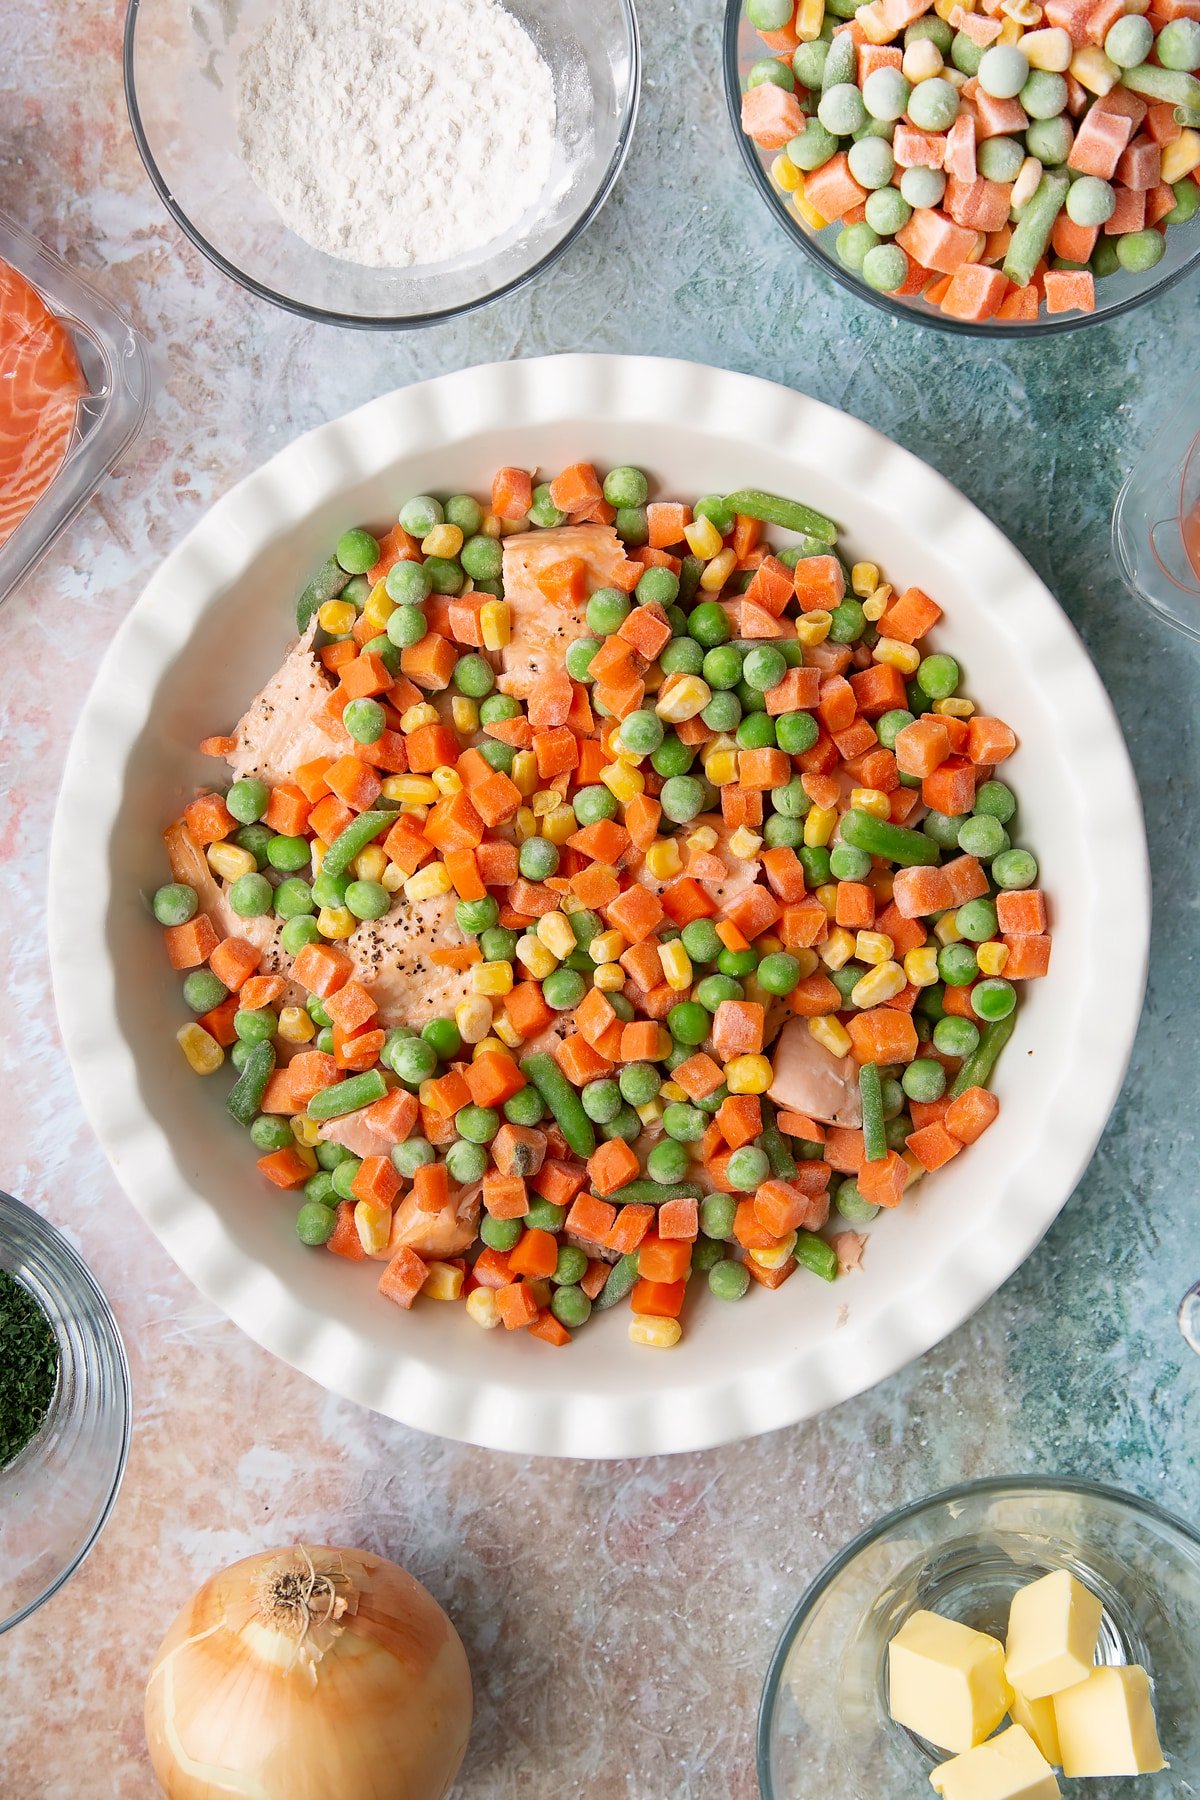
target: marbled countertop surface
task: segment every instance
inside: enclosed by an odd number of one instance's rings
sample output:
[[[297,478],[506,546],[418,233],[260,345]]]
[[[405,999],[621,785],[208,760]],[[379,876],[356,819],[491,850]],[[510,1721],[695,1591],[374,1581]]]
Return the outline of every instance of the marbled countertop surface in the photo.
[[[755,1709],[770,1650],[801,1589],[831,1553],[885,1509],[960,1478],[1003,1472],[1072,1472],[1126,1485],[1197,1519],[1200,1371],[1173,1325],[1181,1289],[1200,1272],[1195,1174],[1200,652],[1130,602],[1109,557],[1108,518],[1122,477],[1188,381],[1200,392],[1195,281],[1117,323],[1033,344],[993,344],[903,328],[823,281],[772,227],[732,144],[718,77],[719,7],[641,0],[646,72],[637,141],[614,196],[585,238],[527,292],[454,325],[379,337],[305,324],[246,295],[208,266],[168,220],[144,175],[124,117],[118,0],[9,0],[0,6],[0,204],[91,276],[151,340],[159,389],[141,442],[0,615],[0,1082],[6,1095],[0,1183],[68,1229],[111,1296],[131,1354],[136,1431],[123,1492],[107,1531],[79,1576],[0,1645],[0,1792],[27,1800],[137,1800],[156,1791],[142,1747],[141,1691],[153,1648],[182,1599],[213,1569],[254,1549],[299,1538],[370,1545],[406,1563],[453,1613],[473,1663],[478,1707],[461,1800],[662,1800],[752,1796]],[[508,1458],[426,1438],[334,1399],[257,1348],[197,1297],[125,1200],[83,1120],[56,1034],[44,937],[47,836],[65,747],[99,657],[151,571],[216,497],[297,433],[398,384],[475,362],[571,348],[679,354],[789,382],[880,427],[949,476],[1010,534],[1061,598],[1098,664],[1124,722],[1146,805],[1157,917],[1147,1005],[1124,1094],[1086,1178],[1037,1253],[970,1322],[915,1366],[815,1423],[705,1454],[597,1465]]]

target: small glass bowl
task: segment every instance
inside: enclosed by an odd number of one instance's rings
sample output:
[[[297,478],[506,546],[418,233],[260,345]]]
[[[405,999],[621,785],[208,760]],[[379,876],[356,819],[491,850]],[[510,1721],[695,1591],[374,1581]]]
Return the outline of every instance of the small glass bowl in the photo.
[[[1128,588],[1166,621],[1194,640],[1200,641],[1200,393],[1196,391],[1164,426],[1156,429],[1149,445],[1121,488],[1113,515],[1113,548]]]
[[[1169,1768],[1156,1776],[1086,1782],[1087,1800],[1154,1800],[1195,1795],[1200,1777],[1200,1533],[1136,1496],[1080,1481],[1031,1477],[982,1481],[956,1487],[888,1515],[834,1558],[805,1594],[783,1633],[768,1672],[758,1722],[758,1774],[763,1800],[913,1800],[930,1793],[928,1772],[947,1755],[890,1720],[886,1646],[912,1611],[931,1609],[1004,1639],[1010,1599],[1019,1586],[1055,1569],[1068,1568],[1105,1602],[1097,1659],[1102,1664],[1140,1663],[1151,1675],[1159,1732]]]
[[[130,1378],[120,1334],[105,1297],[90,1272],[64,1237],[37,1213],[0,1192],[0,1266],[21,1281],[38,1300],[54,1328],[60,1355],[59,1380],[44,1422],[19,1455],[0,1472],[0,1634],[24,1620],[79,1568],[108,1520],[124,1472],[131,1430]]]
[[[631,141],[639,92],[641,51],[632,0],[563,0],[549,9],[532,0],[506,0],[509,9],[530,34],[553,75],[557,108],[555,160],[540,205],[505,234],[469,254],[445,262],[399,269],[365,267],[321,252],[292,232],[253,180],[239,155],[235,112],[238,64],[243,47],[274,7],[274,0],[130,0],[125,23],[124,70],[126,98],[135,141],[162,201],[183,231],[220,270],[255,294],[304,317],[346,326],[381,329],[416,328],[444,321],[514,291],[548,267],[585,229],[613,188]]]
[[[817,232],[803,220],[771,179],[770,166],[776,153],[763,151],[741,130],[740,115],[744,79],[753,63],[770,53],[745,15],[745,0],[727,0],[724,33],[724,73],[726,94],[734,131],[744,160],[758,190],[790,237],[838,284],[899,319],[960,334],[1005,337],[1033,337],[1068,331],[1122,314],[1157,295],[1200,266],[1200,218],[1166,232],[1166,253],[1149,278],[1121,271],[1097,281],[1095,312],[1046,316],[1044,312],[1036,321],[1016,322],[992,319],[977,323],[951,318],[919,296],[904,298],[876,291],[838,259],[834,245],[840,228],[835,222]]]

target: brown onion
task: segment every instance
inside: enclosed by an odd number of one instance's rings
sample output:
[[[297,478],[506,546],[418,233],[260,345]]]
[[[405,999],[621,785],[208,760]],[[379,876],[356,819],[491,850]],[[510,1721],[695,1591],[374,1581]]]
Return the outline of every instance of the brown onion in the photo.
[[[175,1800],[442,1800],[463,1760],[472,1718],[472,1688],[465,1651],[451,1621],[424,1587],[391,1561],[352,1549],[300,1546],[245,1558],[207,1581],[178,1614],[157,1653],[146,1693],[145,1724],[151,1760],[164,1792]]]

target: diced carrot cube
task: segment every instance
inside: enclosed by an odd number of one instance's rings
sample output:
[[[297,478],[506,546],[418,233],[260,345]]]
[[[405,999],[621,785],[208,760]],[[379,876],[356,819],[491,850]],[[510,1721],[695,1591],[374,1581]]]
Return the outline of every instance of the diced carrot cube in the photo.
[[[528,1210],[528,1193],[525,1178],[490,1171],[483,1179],[483,1205],[490,1216],[503,1219],[523,1217]]]
[[[891,1208],[899,1205],[908,1176],[908,1168],[899,1154],[892,1149],[885,1159],[873,1162],[863,1162],[856,1173],[856,1180],[863,1197],[873,1204]]]
[[[1038,889],[1000,891],[995,902],[1000,932],[1006,936],[1045,933],[1047,923],[1047,915],[1044,892]]]
[[[799,981],[789,997],[790,1010],[799,1017],[820,1017],[836,1011],[844,1004],[838,990],[828,976],[819,970]]]
[[[648,1278],[639,1278],[631,1292],[630,1303],[633,1310],[638,1315],[676,1318],[682,1310],[686,1284],[682,1279],[670,1282],[655,1281]]]
[[[716,1121],[729,1147],[735,1149],[752,1142],[763,1130],[761,1105],[758,1097],[753,1095],[729,1095],[722,1103],[716,1115]]]
[[[635,884],[616,897],[606,909],[605,915],[608,923],[623,934],[631,944],[639,943],[656,930],[664,915],[664,906],[646,887]]]
[[[588,1160],[587,1166],[592,1185],[600,1194],[608,1195],[637,1177],[640,1169],[637,1155],[623,1139],[611,1139],[600,1145]]]
[[[400,1178],[389,1156],[368,1156],[362,1160],[352,1183],[352,1191],[357,1199],[379,1206],[390,1206],[399,1190]]]
[[[603,499],[602,485],[595,469],[590,463],[577,463],[566,468],[549,484],[551,500],[556,507],[568,513],[582,512]]]
[[[201,849],[212,843],[224,840],[237,828],[237,822],[229,811],[222,797],[217,794],[209,794],[198,797],[185,807],[183,816],[189,835]]]
[[[618,1208],[616,1219],[603,1241],[603,1248],[625,1255],[637,1249],[648,1233],[655,1220],[655,1207],[648,1205],[630,1204]],[[602,1265],[605,1269],[607,1279],[607,1265]]]
[[[809,1209],[809,1197],[792,1184],[782,1180],[770,1180],[761,1184],[753,1198],[754,1215],[763,1229],[777,1239],[782,1238],[805,1222]]]
[[[764,791],[785,785],[791,774],[789,759],[786,753],[774,747],[738,751],[738,780],[747,788]]]
[[[173,969],[184,969],[197,967],[210,960],[219,945],[218,935],[207,914],[201,912],[185,923],[163,928],[163,939],[169,961]]]
[[[566,1218],[564,1228],[567,1232],[599,1245],[603,1244],[617,1217],[617,1208],[607,1201],[581,1192],[572,1202]]]
[[[908,1014],[883,1007],[876,1007],[853,1015],[847,1023],[846,1029],[852,1041],[853,1053],[858,1063],[875,1062],[881,1065],[911,1061],[918,1055],[918,1041],[915,1028]]]
[[[334,994],[350,980],[354,970],[353,958],[332,944],[313,943],[303,947],[293,963],[292,978],[301,986],[325,999]]]
[[[974,1143],[993,1122],[999,1111],[999,1102],[991,1092],[977,1085],[968,1089],[948,1104],[943,1122],[946,1130],[961,1144]]]
[[[1028,933],[1015,936],[1004,935],[1003,941],[1009,951],[1003,972],[1006,979],[1011,980],[1035,979],[1046,975],[1049,967],[1051,944],[1051,938],[1045,934]]]
[[[501,519],[511,522],[522,519],[532,504],[532,478],[528,471],[507,466],[497,471],[493,478],[492,489],[492,511]]]
[[[716,904],[696,880],[689,876],[683,876],[674,881],[662,894],[661,901],[664,912],[677,925],[682,926],[696,919],[714,916],[718,910]]]
[[[542,1229],[533,1228],[527,1229],[509,1255],[509,1266],[514,1274],[534,1278],[544,1278],[553,1274],[557,1265],[558,1245],[555,1234]]]
[[[698,1202],[693,1198],[680,1198],[666,1202],[658,1211],[657,1231],[660,1239],[694,1242],[698,1234]]]
[[[519,1330],[531,1325],[538,1316],[539,1309],[535,1298],[528,1284],[518,1281],[495,1291],[497,1309],[501,1323],[506,1330]]]
[[[951,755],[922,781],[921,793],[924,803],[931,809],[950,815],[969,813],[974,803],[975,789],[975,767],[966,757]]]
[[[910,1134],[906,1141],[908,1148],[926,1170],[933,1171],[941,1167],[961,1151],[962,1145],[941,1123],[932,1123]]]
[[[639,1250],[638,1265],[639,1274],[649,1281],[666,1283],[682,1281],[690,1267],[691,1251],[689,1243],[681,1238],[664,1238],[656,1233],[644,1237]]]
[[[914,644],[942,618],[942,608],[919,588],[910,587],[891,601],[879,623],[880,634]]]
[[[865,883],[841,880],[837,884],[835,921],[838,926],[854,930],[870,929],[874,923],[875,913],[875,897],[873,889]]]

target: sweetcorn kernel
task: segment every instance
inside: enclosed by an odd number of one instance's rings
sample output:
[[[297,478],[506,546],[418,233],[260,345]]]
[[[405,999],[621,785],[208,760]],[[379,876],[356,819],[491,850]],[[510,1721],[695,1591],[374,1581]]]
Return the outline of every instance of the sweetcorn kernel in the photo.
[[[1163,147],[1161,154],[1161,181],[1172,186],[1200,167],[1200,131],[1190,128],[1182,130],[1179,138]]]
[[[657,1098],[635,1108],[643,1127],[649,1129],[660,1122],[664,1108]]]
[[[436,862],[427,865],[408,878],[404,884],[404,892],[407,899],[412,903],[449,893],[452,886],[451,877],[444,863]]]
[[[480,527],[480,533],[495,539],[501,537],[501,521],[495,513],[489,510],[485,512]]]
[[[455,1023],[464,1042],[473,1044],[482,1040],[492,1029],[493,1010],[490,1000],[482,996],[476,996],[459,1002],[455,1009]]]
[[[799,39],[803,42],[813,41],[821,35],[826,9],[825,0],[801,0],[794,19],[794,29]]]
[[[704,591],[712,593],[719,592],[734,571],[737,561],[736,553],[731,546],[723,550],[708,563],[701,574],[699,584]],[[794,204],[798,196],[793,196]]]
[[[779,1243],[769,1248],[753,1249],[748,1252],[748,1256],[760,1267],[770,1270],[782,1267],[794,1253],[797,1236],[796,1230],[791,1230]]]
[[[905,985],[904,972],[898,964],[890,960],[886,960],[873,967],[858,982],[851,992],[851,1000],[856,1007],[867,1008],[882,1004],[902,992]]]
[[[357,620],[357,611],[351,602],[339,600],[332,600],[324,603],[318,610],[317,618],[322,631],[333,637],[341,637],[350,632]]]
[[[541,819],[541,835],[547,840],[562,847],[578,829],[578,822],[573,810],[569,805],[559,804]]]
[[[835,918],[836,914],[838,891],[838,884],[834,882],[820,884],[814,893],[814,897],[821,903],[830,919]]]
[[[861,561],[854,564],[851,571],[851,587],[854,594],[861,599],[868,597],[879,584],[880,574],[878,566],[869,562]]]
[[[917,647],[896,639],[881,637],[873,648],[872,655],[874,661],[895,667],[902,673],[908,675],[914,674],[920,665],[921,654]]]
[[[658,955],[664,979],[674,992],[686,992],[693,980],[693,970],[691,960],[681,940],[676,939],[659,946]]]
[[[257,868],[256,857],[248,850],[229,842],[217,842],[209,845],[204,853],[211,869],[225,880],[235,881],[243,875],[255,872]]]
[[[942,915],[933,926],[933,933],[942,946],[962,941],[962,934],[957,925],[955,914],[951,911]]]
[[[403,871],[396,864],[389,862],[381,877],[381,883],[389,893],[397,893],[402,890],[405,878]]]
[[[674,1080],[669,1079],[664,1081],[660,1089],[659,1098],[665,1102],[686,1102],[689,1098],[685,1090]]]
[[[523,966],[535,980],[542,980],[558,966],[559,959],[535,936],[527,934],[518,939],[515,954]]]
[[[634,1314],[628,1328],[628,1334],[630,1341],[651,1347],[670,1348],[678,1344],[682,1336],[682,1328],[678,1319],[645,1315]]]
[[[320,1140],[320,1125],[318,1121],[310,1119],[304,1114],[293,1116],[289,1122],[292,1134],[298,1146],[312,1149]]]
[[[368,845],[353,861],[353,868],[356,879],[367,881],[380,882],[390,860],[379,844]]]
[[[472,967],[470,974],[472,992],[478,996],[501,997],[511,992],[514,984],[512,964],[508,961],[481,962]]]
[[[541,916],[537,922],[536,935],[540,942],[560,960],[572,954],[577,947],[575,934],[568,919],[560,912],[554,911]]]
[[[381,633],[397,604],[387,592],[385,581],[379,581],[372,590],[363,608],[362,619]]]
[[[432,772],[432,778],[441,796],[451,797],[463,791],[463,781],[457,770],[449,765],[441,765]]]
[[[317,915],[318,929],[324,937],[334,941],[348,939],[357,928],[359,921],[346,907],[323,907]]]
[[[895,947],[892,938],[884,932],[861,930],[856,935],[855,959],[874,966],[887,962],[893,957]]]
[[[494,1290],[482,1286],[475,1289],[467,1296],[465,1305],[468,1315],[475,1324],[486,1330],[496,1329],[501,1324]]]
[[[854,935],[847,929],[838,927],[829,932],[824,942],[818,947],[817,954],[826,968],[835,971],[843,967],[853,957],[855,940]]]
[[[421,542],[422,555],[449,558],[457,557],[463,543],[463,531],[455,524],[441,523],[433,528]]]
[[[401,728],[406,735],[425,726],[439,724],[439,716],[435,708],[430,703],[420,702],[408,708],[401,716]]]
[[[611,928],[596,935],[589,948],[589,952],[594,962],[599,963],[615,962],[628,946],[624,935],[618,930]]]
[[[978,945],[976,949],[977,962],[982,975],[991,977],[1001,975],[1010,956],[1010,946],[999,941],[993,940]]]
[[[975,703],[963,696],[950,696],[934,702],[932,710],[935,714],[963,719],[971,717],[976,711]]]
[[[452,723],[456,731],[463,735],[471,735],[479,729],[479,714],[478,705],[475,700],[463,695],[455,695],[451,702]]]
[[[519,1047],[522,1042],[522,1035],[506,1014],[502,1012],[499,1017],[493,1019],[491,1028],[497,1037],[504,1046],[510,1049]]]
[[[805,847],[825,847],[829,842],[837,823],[838,817],[836,809],[813,806],[804,819],[803,840]]]
[[[891,585],[885,583],[876,588],[863,602],[864,617],[873,624],[881,619],[889,604],[893,593]],[[920,41],[928,44],[928,39]]]
[[[515,834],[518,844],[538,835],[538,821],[531,806],[525,805],[518,808],[514,821]]]
[[[684,534],[690,549],[695,556],[706,562],[718,556],[724,548],[723,540],[720,532],[710,519],[698,516],[686,527]],[[774,164],[771,171],[780,186],[790,191],[795,184],[787,178],[788,169],[799,175],[798,170],[789,158],[778,157],[776,163],[786,165],[777,175]]]
[[[832,616],[827,610],[815,609],[796,620],[796,633],[799,643],[804,647],[813,647],[827,639],[832,625]]]
[[[830,1014],[809,1019],[808,1024],[809,1031],[813,1038],[834,1056],[840,1059],[850,1053],[852,1045],[849,1035],[834,1014]]]
[[[815,231],[823,230],[828,222],[812,203],[807,199],[801,186],[791,197],[792,206],[802,221]]]
[[[423,1296],[432,1300],[445,1301],[455,1301],[460,1297],[465,1276],[462,1270],[446,1262],[433,1261],[428,1264],[428,1272],[421,1290]]]
[[[712,695],[710,687],[701,677],[694,675],[679,675],[670,677],[663,685],[655,702],[654,710],[658,717],[670,723],[681,723],[696,717],[710,702]]]
[[[855,788],[851,790],[850,803],[852,808],[863,811],[881,820],[890,820],[890,805],[888,795],[881,790],[868,788]]]
[[[428,775],[400,774],[387,777],[382,784],[383,797],[403,803],[432,804],[438,799],[437,785]]]
[[[386,1249],[391,1232],[392,1216],[390,1207],[377,1205],[373,1202],[361,1200],[354,1207],[354,1223],[362,1249],[369,1256],[374,1256]]]
[[[763,843],[763,837],[744,826],[739,826],[731,835],[728,842],[728,851],[740,860],[749,861],[756,857]]]
[[[522,750],[515,753],[511,771],[511,778],[523,798],[529,799],[534,793],[539,779],[535,754],[532,750]]]
[[[623,988],[625,981],[625,973],[618,962],[613,961],[597,965],[593,979],[594,986],[604,992],[616,992]]]
[[[730,1059],[724,1066],[723,1073],[730,1092],[734,1094],[757,1095],[765,1093],[774,1079],[770,1059],[760,1054],[744,1054]]]
[[[705,777],[715,786],[720,787],[735,782],[738,777],[738,754],[736,750],[723,749],[710,751],[704,762]]]
[[[619,803],[626,804],[632,799],[643,792],[646,780],[640,770],[622,762],[615,762],[605,766],[600,775],[600,779]]]
[[[304,1007],[296,1005],[289,1005],[282,1008],[279,1015],[278,1034],[285,1042],[298,1043],[310,1042],[316,1031],[315,1023]]]
[[[926,945],[907,951],[903,961],[903,967],[906,979],[914,987],[922,988],[934,985],[938,980],[937,951],[932,945]]]
[[[650,845],[646,852],[646,866],[651,876],[656,880],[669,880],[682,871],[682,858],[677,840],[673,838],[658,838]]]
[[[480,611],[480,628],[484,648],[489,651],[498,651],[507,647],[511,640],[511,611],[507,601],[493,599],[485,602]]]
[[[195,1022],[189,1022],[177,1030],[176,1038],[183,1053],[193,1071],[200,1075],[209,1075],[223,1064],[225,1057],[224,1049],[205,1029]]]
[[[706,853],[713,850],[719,840],[717,831],[711,826],[706,825],[699,827],[688,835],[686,842],[689,849],[696,853]]]

